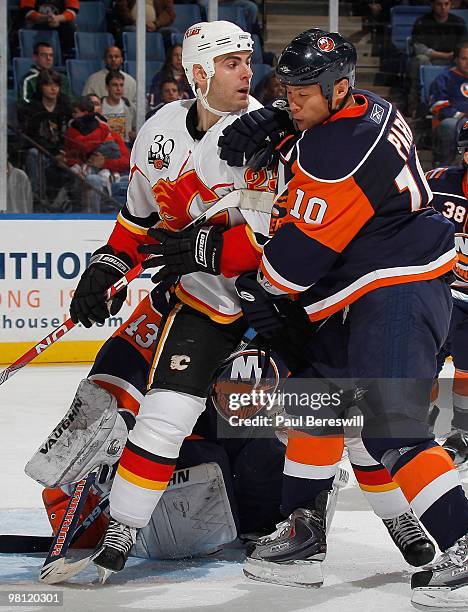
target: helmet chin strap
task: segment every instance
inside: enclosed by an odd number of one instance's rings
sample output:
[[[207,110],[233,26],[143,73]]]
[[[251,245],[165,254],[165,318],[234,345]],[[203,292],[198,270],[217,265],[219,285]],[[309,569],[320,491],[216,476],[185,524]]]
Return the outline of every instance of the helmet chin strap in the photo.
[[[196,87],[196,94],[197,98],[205,109],[215,115],[220,117],[224,117],[232,113],[228,111],[220,111],[211,107],[208,102],[208,95],[210,87],[211,81],[211,77],[207,77],[207,88],[205,94],[202,93],[200,87]]]

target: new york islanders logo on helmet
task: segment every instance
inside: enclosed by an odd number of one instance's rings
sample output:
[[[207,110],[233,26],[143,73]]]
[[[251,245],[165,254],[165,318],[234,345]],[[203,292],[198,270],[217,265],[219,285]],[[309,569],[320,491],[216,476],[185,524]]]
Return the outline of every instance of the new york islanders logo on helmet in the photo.
[[[317,42],[317,45],[320,50],[324,52],[330,52],[334,50],[335,48],[335,42],[330,37],[324,36],[325,37],[320,37]]]
[[[466,83],[462,83],[461,88],[461,92],[464,97],[468,97],[468,83],[464,82]]]

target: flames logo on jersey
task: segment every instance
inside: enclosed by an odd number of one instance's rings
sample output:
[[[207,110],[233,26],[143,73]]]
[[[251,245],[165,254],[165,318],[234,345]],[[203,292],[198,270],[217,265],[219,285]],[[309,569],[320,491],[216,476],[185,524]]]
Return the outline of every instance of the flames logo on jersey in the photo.
[[[165,227],[171,230],[179,230],[191,222],[193,218],[189,211],[192,202],[197,195],[202,199],[205,204],[209,204],[218,200],[219,196],[202,182],[193,169],[178,176],[174,181],[167,179],[159,179],[152,189],[153,193],[159,207],[159,213]],[[226,220],[226,213],[221,213],[223,219]],[[218,219],[217,215],[214,219]]]
[[[317,44],[318,48],[322,51],[327,53],[333,51],[335,48],[335,44],[333,40],[329,37],[324,36],[318,39]]]

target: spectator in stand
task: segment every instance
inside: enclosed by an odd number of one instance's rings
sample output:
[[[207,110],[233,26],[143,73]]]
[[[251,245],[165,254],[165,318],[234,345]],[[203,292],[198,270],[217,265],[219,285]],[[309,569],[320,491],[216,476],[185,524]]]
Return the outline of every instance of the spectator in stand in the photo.
[[[107,119],[102,113],[102,102],[100,98],[95,94],[87,94],[85,97],[89,99],[93,105],[96,118],[101,121],[105,123],[107,123]]]
[[[146,0],[145,4],[146,8],[146,28],[147,32],[160,32],[163,36],[166,48],[171,45],[171,34],[174,33],[180,34],[179,30],[172,25],[176,16],[173,0]],[[136,31],[137,5],[137,0],[115,0],[113,10],[113,14],[123,31]]]
[[[39,74],[41,70],[45,69],[49,70],[53,68],[54,60],[54,51],[48,42],[39,42],[34,45],[32,58],[34,62],[30,69],[23,77],[18,84],[17,99],[18,104],[30,103],[37,89],[37,83]],[[72,96],[70,84],[67,77],[63,74],[59,74],[60,80],[61,93],[68,96],[71,100]]]
[[[50,174],[46,171],[52,164],[54,158],[58,161],[63,161],[63,152],[64,134],[71,115],[70,101],[67,96],[61,93],[61,81],[60,76],[56,71],[44,69],[38,74],[37,89],[30,103],[23,104],[18,107],[18,114],[19,124],[24,134],[32,139],[39,147],[34,146],[30,141],[26,141],[27,150],[25,160],[26,171],[30,179],[34,195],[40,199],[45,197],[45,178]],[[44,154],[40,149],[46,150]]]
[[[120,71],[124,77],[124,95],[132,104],[136,104],[136,91],[137,87],[135,79],[127,73],[123,72],[122,67],[124,59],[121,49],[115,46],[111,46],[106,49],[104,57],[105,64],[105,68],[91,75],[86,82],[82,94],[83,96],[87,94],[96,94],[101,99],[106,96],[108,92],[105,81],[107,75],[109,71]]]
[[[152,80],[149,92],[149,104],[152,109],[158,106],[163,100],[161,96],[161,83],[170,79],[175,79],[178,84],[180,98],[187,99],[195,97],[186,77],[182,64],[182,49],[181,45],[175,45],[168,50],[166,60],[160,71],[156,73]]]
[[[254,91],[253,94],[256,99],[264,105],[269,104],[278,98],[285,97],[285,89],[278,79],[274,70],[273,70],[268,74],[259,82]]]
[[[431,64],[451,66],[454,56],[454,51],[459,42],[467,35],[466,27],[463,19],[450,13],[451,5],[451,0],[431,0],[431,6],[432,10],[418,18],[414,25],[412,33],[412,42],[414,49],[414,56],[410,63],[410,88],[408,102],[408,113],[414,117],[418,114],[420,99],[419,93],[420,85],[419,70],[421,65]]]
[[[106,118],[108,124],[111,129],[119,134],[127,143],[131,143],[135,140],[136,134],[136,114],[135,107],[123,96],[124,84],[124,77],[122,73],[118,71],[110,71],[106,76],[105,82],[109,94],[102,99],[101,112]]]
[[[434,153],[434,165],[448,166],[452,164],[457,151],[457,137],[461,123],[463,123],[468,113],[468,40],[457,46],[454,67],[445,69],[433,82],[430,87],[430,101],[431,109],[434,119],[435,142]]]
[[[65,133],[65,156],[66,162],[76,174],[86,181],[91,186],[110,195],[112,182],[120,178],[120,173],[129,173],[130,159],[129,152],[123,140],[118,133],[111,130],[108,125],[97,118],[94,110],[94,106],[88,96],[82,96],[73,105],[73,120]],[[93,213],[114,212],[118,210],[117,206],[112,204],[108,198],[104,198],[94,191],[89,190],[87,194],[87,205],[82,206],[82,191],[80,181],[77,185],[77,199],[80,203],[80,209]]]
[[[47,30],[56,29],[59,35],[62,52],[64,59],[73,58],[74,38],[74,33],[76,29],[75,20],[80,8],[80,0],[20,0],[19,7],[21,16],[24,20],[24,27],[42,30]]]
[[[160,82],[159,96],[162,100],[160,103],[153,107],[150,104],[150,108],[146,115],[145,120],[152,116],[158,110],[164,106],[168,103],[181,99],[181,96],[179,88],[178,83],[175,79],[169,77]]]

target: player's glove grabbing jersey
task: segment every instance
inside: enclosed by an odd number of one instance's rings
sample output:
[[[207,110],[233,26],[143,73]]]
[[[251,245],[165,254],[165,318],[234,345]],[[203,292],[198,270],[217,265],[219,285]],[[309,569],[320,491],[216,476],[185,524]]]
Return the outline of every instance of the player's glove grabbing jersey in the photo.
[[[152,242],[147,235],[148,229],[158,223],[158,227],[174,231],[181,230],[221,198],[235,189],[247,189],[274,190],[274,184],[266,173],[255,173],[248,169],[230,168],[218,155],[218,140],[222,130],[243,112],[223,117],[204,134],[197,131],[195,101],[175,101],[166,105],[144,124],[133,147],[131,161],[131,174],[126,205],[120,214],[109,243],[130,254],[135,262],[143,260],[143,255],[137,251],[139,245]],[[261,254],[261,241],[257,234],[268,235],[269,214],[262,212],[242,210],[242,215],[237,211],[233,214],[222,213],[211,220],[211,224],[233,228],[224,233],[224,246],[221,261],[221,275],[216,276],[198,271],[183,276],[175,289],[179,299],[220,322],[228,322],[242,316],[234,287],[234,277],[241,271],[255,268]],[[252,98],[247,110],[253,110],[261,106]],[[238,273],[231,265],[234,259],[243,268]],[[234,234],[234,246],[228,239]],[[244,252],[247,260],[243,262]]]

